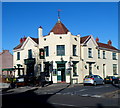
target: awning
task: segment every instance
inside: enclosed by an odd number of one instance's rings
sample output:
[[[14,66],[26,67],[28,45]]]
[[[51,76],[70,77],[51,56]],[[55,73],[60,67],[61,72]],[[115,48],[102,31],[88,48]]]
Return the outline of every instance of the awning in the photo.
[[[16,69],[14,68],[6,68],[2,69],[2,71],[14,71]]]

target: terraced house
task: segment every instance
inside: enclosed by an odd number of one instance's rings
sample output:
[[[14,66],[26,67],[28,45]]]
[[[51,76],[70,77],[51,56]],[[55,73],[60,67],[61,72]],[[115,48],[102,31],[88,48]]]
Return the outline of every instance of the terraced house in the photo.
[[[44,72],[46,76],[49,81],[53,80],[53,83],[58,83],[62,82],[67,83],[73,82],[74,83],[79,83],[83,82],[83,79],[85,75],[91,74],[95,74],[99,75],[104,78],[108,75],[118,75],[118,49],[112,46],[112,43],[109,39],[108,43],[101,43],[99,42],[99,38],[93,39],[95,38],[91,35],[86,36],[82,37],[78,34],[79,35],[73,35],[65,26],[62,22],[61,22],[59,18],[57,22],[47,35],[43,36],[43,30],[41,26],[38,29],[38,38],[29,37],[25,37],[20,39],[20,44],[15,47],[13,51],[14,51],[14,66],[16,69],[16,77],[22,75],[35,76],[39,76],[41,72]]]

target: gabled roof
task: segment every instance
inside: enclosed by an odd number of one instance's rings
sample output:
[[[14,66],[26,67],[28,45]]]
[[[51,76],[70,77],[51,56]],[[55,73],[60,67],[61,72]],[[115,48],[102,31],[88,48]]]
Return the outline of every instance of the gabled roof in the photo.
[[[98,46],[98,47],[103,48],[104,48],[112,50],[118,50],[118,49],[110,45],[104,43],[96,42]],[[79,38],[81,39],[80,42],[82,44],[87,40],[90,35],[86,36]]]
[[[14,50],[21,48],[25,41],[21,43],[14,48]],[[32,40],[38,44],[39,41],[38,38],[34,38],[30,37]]]
[[[81,44],[84,43],[89,36],[90,35],[86,36],[80,38],[80,42]]]
[[[69,31],[61,21],[58,21],[55,25],[50,32],[53,32],[55,34],[67,34],[68,31],[69,33]],[[49,32],[49,34],[50,34],[50,33]]]

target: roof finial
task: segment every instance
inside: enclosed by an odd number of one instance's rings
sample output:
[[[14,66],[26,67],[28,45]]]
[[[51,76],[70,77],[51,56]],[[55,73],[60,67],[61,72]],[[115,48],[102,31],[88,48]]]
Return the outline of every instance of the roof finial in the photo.
[[[60,22],[60,11],[62,10],[58,9],[58,22]]]

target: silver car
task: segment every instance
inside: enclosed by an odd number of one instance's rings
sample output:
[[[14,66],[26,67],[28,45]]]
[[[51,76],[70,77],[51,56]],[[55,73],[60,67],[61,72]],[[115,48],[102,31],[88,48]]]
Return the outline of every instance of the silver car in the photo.
[[[91,84],[95,86],[98,84],[104,84],[104,80],[98,75],[89,75],[85,76],[85,78],[83,79],[83,83],[84,85],[89,84]]]

